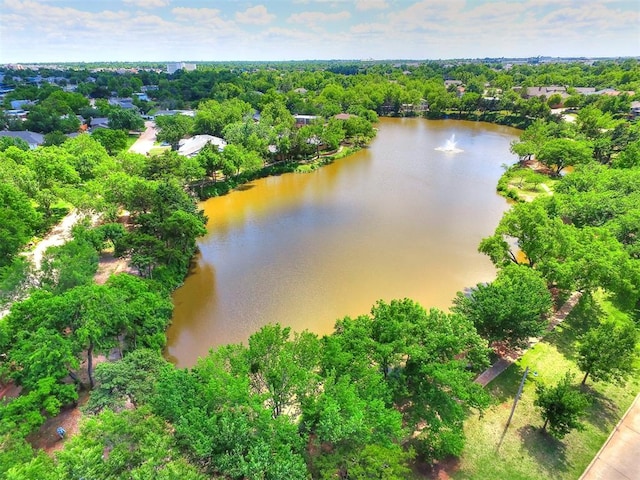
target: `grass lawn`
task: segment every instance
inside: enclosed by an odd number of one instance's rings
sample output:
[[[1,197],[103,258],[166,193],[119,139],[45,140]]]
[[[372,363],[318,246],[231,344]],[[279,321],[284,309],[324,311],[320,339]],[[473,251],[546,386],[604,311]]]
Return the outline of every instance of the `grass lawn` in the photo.
[[[482,418],[472,417],[465,423],[466,445],[455,472],[450,472],[453,479],[568,479],[575,480],[580,476],[607,438],[615,425],[630,405],[640,389],[640,375],[630,378],[625,386],[587,380],[585,391],[592,403],[583,419],[584,431],[573,431],[560,441],[540,431],[543,420],[534,405],[536,382],[554,384],[568,371],[574,371],[576,385],[583,379],[577,367],[575,361],[577,339],[599,315],[618,317],[624,314],[600,294],[595,302],[584,298],[564,322],[501,375],[487,386],[493,398],[492,406],[485,412]],[[521,399],[517,406],[511,425],[505,432],[505,426],[511,410],[512,404],[524,371],[528,365],[529,371]]]
[[[128,135],[127,138],[127,142],[126,147],[122,150],[124,151],[128,151],[131,146],[138,140],[139,136],[140,135]]]
[[[149,152],[149,155],[152,156],[156,155],[160,155],[164,152],[171,149],[171,147],[169,146],[164,146],[159,145],[152,147]]]

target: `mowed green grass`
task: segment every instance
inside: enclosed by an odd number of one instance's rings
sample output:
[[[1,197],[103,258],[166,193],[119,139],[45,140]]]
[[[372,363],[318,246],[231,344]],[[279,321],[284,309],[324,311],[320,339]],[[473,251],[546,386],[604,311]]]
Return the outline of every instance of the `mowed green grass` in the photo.
[[[619,420],[640,390],[640,375],[636,374],[624,385],[587,381],[585,391],[592,403],[583,419],[585,426],[583,431],[573,431],[561,440],[557,440],[541,431],[542,421],[539,411],[534,405],[536,382],[554,384],[568,371],[574,372],[576,385],[580,383],[583,377],[575,362],[578,337],[601,315],[618,318],[624,314],[601,295],[595,301],[585,300],[580,302],[566,321],[530,350],[515,364],[487,386],[494,403],[481,417],[470,418],[465,424],[466,446],[455,470],[449,474],[455,479],[566,479],[577,480],[606,440]],[[505,430],[515,395],[526,367],[529,371],[522,396],[517,406],[510,426]]]

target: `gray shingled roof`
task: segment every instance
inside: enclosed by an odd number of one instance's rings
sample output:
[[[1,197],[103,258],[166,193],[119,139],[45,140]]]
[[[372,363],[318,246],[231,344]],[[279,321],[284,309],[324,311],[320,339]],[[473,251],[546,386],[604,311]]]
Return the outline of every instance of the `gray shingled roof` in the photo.
[[[0,131],[0,136],[5,137],[19,138],[27,142],[32,148],[36,146],[40,145],[44,143],[44,135],[36,132],[26,131]]]

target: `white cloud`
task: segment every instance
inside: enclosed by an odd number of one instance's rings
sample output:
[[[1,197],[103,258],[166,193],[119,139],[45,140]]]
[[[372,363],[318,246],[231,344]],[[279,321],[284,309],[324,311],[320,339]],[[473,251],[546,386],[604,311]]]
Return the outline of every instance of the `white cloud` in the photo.
[[[276,16],[272,14],[268,13],[267,8],[262,5],[257,5],[257,6],[249,8],[243,12],[237,12],[235,16],[237,21],[241,23],[247,24],[262,25],[268,24],[274,20]]]
[[[333,13],[316,12],[306,11],[308,12],[297,13],[290,16],[286,21],[290,23],[301,24],[318,31],[322,25],[341,21],[348,20],[351,16],[350,12],[344,11]]]
[[[356,10],[360,11],[375,10],[380,10],[387,9],[390,5],[384,0],[356,0]]]
[[[169,5],[169,0],[121,0],[126,4],[131,4],[138,7],[143,8],[152,8],[163,7]]]

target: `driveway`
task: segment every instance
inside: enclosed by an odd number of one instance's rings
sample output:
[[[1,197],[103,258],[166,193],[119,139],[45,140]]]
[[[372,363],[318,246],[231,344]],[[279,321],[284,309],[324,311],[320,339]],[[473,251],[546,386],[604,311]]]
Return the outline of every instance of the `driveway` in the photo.
[[[146,129],[129,149],[128,151],[134,153],[139,153],[145,155],[147,155],[153,146],[156,140],[156,133],[155,122],[151,121],[146,121],[145,124]]]

